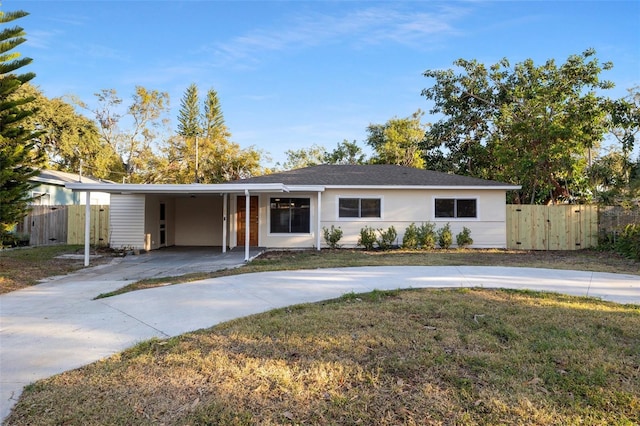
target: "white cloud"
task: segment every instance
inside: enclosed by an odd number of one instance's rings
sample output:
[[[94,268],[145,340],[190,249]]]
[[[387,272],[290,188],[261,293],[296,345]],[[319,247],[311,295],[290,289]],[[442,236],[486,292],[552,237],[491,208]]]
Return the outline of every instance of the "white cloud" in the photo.
[[[26,44],[32,48],[41,49],[46,49],[50,48],[53,43],[53,39],[61,32],[53,31],[45,31],[35,30],[33,31],[29,31],[26,35]]]
[[[409,3],[385,7],[378,6],[350,11],[344,14],[312,13],[291,15],[286,22],[280,22],[278,27],[262,28],[254,30],[225,42],[211,43],[203,48],[204,52],[213,55],[212,59],[220,65],[242,65],[250,67],[259,63],[264,53],[305,49],[311,47],[341,43],[356,48],[387,43],[409,46],[422,49],[428,48],[429,42],[443,36],[461,35],[461,31],[454,26],[455,21],[469,12],[465,7],[434,7],[432,11],[415,11],[416,5],[424,5],[429,3]]]

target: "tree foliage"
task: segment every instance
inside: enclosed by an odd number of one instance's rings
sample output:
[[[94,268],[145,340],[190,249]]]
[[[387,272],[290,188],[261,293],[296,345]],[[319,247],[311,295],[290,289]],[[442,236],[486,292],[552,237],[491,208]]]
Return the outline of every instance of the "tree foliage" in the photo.
[[[34,113],[32,103],[34,98],[30,96],[19,97],[14,95],[22,86],[35,77],[33,73],[16,73],[19,69],[31,63],[31,58],[20,58],[20,54],[12,50],[25,41],[25,31],[20,27],[17,26],[0,30],[0,233],[6,232],[25,215],[30,199],[29,190],[31,186],[28,180],[37,173],[36,168],[41,161],[34,148],[38,132],[26,125],[26,120]],[[27,15],[25,11],[5,12],[0,11],[0,24],[4,26],[13,21]]]
[[[166,178],[172,183],[217,183],[244,178],[259,174],[262,170],[260,164],[261,152],[253,148],[242,149],[239,145],[230,140],[231,135],[225,124],[224,118],[217,92],[212,89],[208,91],[203,103],[202,110],[197,85],[191,84],[186,90],[181,102],[181,107],[178,117],[178,128],[176,136],[170,139],[165,151],[167,159],[167,169]]]
[[[325,162],[325,158],[327,154],[325,147],[315,144],[307,148],[293,149],[287,150],[285,154],[287,158],[281,167],[285,170],[290,170],[323,164]]]
[[[102,141],[108,144],[120,157],[120,163],[115,170],[111,170],[112,174],[121,175],[124,181],[135,183],[149,183],[148,176],[158,172],[149,167],[157,162],[158,141],[160,133],[160,129],[168,123],[166,115],[169,107],[169,97],[168,93],[155,90],[149,90],[141,86],[136,86],[130,105],[123,111],[123,101],[114,89],[104,89],[95,94],[98,106],[94,109],[90,109],[83,101],[75,100],[80,106],[90,111],[95,117]],[[121,123],[125,117],[131,124],[126,128],[122,128]]]
[[[427,127],[421,123],[421,119],[424,113],[419,110],[409,117],[403,118],[392,118],[384,124],[371,124],[367,129],[368,134],[366,142],[375,152],[371,161],[378,164],[393,164],[418,168],[424,168],[425,164],[421,151],[420,145],[423,139]]]
[[[640,130],[640,85],[628,90],[628,95],[621,99],[615,100],[610,103],[610,131],[619,146],[603,157],[598,159],[591,168],[590,173],[592,177],[600,176],[602,179],[606,174],[616,179],[609,179],[603,187],[596,188],[605,190],[602,194],[614,196],[608,201],[616,204],[628,202],[640,196],[640,156],[634,161],[631,156],[637,144],[636,138]],[[605,201],[601,198],[600,202]]]
[[[327,164],[334,164],[351,165],[366,164],[367,162],[366,156],[362,149],[355,140],[352,143],[345,139],[337,145],[337,146],[333,151],[324,153],[323,162]]]
[[[36,108],[34,114],[25,120],[28,126],[40,131],[36,146],[44,158],[46,167],[51,169],[77,173],[82,169],[84,174],[99,178],[112,179],[117,179],[118,175],[112,175],[111,170],[118,168],[119,158],[114,150],[101,139],[95,122],[76,112],[73,106],[60,98],[49,99],[36,87],[28,83],[21,86],[14,96],[21,97],[34,97],[33,104]]]
[[[438,170],[498,180],[521,185],[522,189],[514,195],[514,202],[535,204],[555,201],[559,199],[583,196],[586,189],[586,175],[588,151],[598,146],[608,128],[607,111],[608,101],[599,95],[600,91],[611,88],[613,83],[600,80],[601,71],[610,69],[613,64],[597,62],[594,50],[587,50],[581,54],[570,56],[564,64],[558,65],[552,59],[538,67],[529,59],[512,67],[507,58],[488,68],[474,60],[459,59],[454,64],[462,71],[457,74],[452,70],[427,70],[424,75],[435,80],[435,84],[421,93],[435,104],[430,113],[444,116],[426,132],[423,146],[427,167]]]

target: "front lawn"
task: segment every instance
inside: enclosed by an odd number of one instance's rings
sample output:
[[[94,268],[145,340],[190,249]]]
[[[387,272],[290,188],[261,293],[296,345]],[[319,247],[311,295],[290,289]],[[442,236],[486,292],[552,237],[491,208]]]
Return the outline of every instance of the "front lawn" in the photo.
[[[634,425],[640,423],[640,306],[614,304],[597,300],[531,292],[473,289],[443,290],[425,289],[345,295],[338,300],[295,306],[235,320],[204,330],[165,340],[151,340],[108,359],[27,386],[7,423],[13,425],[191,424],[260,425],[293,424],[328,425],[425,425],[458,424],[471,425],[526,424]]]
[[[84,266],[82,259],[64,259],[58,257],[65,254],[83,254],[83,246],[73,245],[53,245],[51,246],[29,247],[0,250],[0,294],[31,286],[48,277],[67,274]],[[99,263],[101,261],[95,260],[91,264]],[[111,260],[107,256],[107,261]]]

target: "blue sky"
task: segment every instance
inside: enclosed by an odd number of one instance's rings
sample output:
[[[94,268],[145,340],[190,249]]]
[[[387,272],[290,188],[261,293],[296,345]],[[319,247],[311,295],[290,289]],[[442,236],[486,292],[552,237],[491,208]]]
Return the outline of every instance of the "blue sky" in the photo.
[[[451,68],[457,58],[475,59],[488,65],[506,57],[514,64],[531,57],[538,65],[551,58],[562,64],[568,56],[595,47],[600,62],[613,61],[614,69],[601,75],[617,84],[608,96],[623,97],[627,89],[640,84],[640,1],[449,1],[445,2],[423,1],[137,1],[49,1],[3,0],[2,11],[25,10],[31,15],[16,22],[26,30],[28,41],[16,50],[35,60],[29,70],[38,74],[34,82],[49,98],[72,94],[89,104],[95,103],[93,94],[103,89],[114,89],[128,102],[137,85],[170,93],[173,129],[182,96],[188,85],[196,82],[203,97],[210,87],[217,91],[233,141],[244,147],[253,146],[271,155],[272,163],[285,161],[285,150],[321,145],[331,150],[344,139],[364,144],[367,125],[407,116],[419,109],[427,112],[431,107],[420,94],[431,82],[421,75],[427,69]],[[427,113],[423,122],[435,121]]]

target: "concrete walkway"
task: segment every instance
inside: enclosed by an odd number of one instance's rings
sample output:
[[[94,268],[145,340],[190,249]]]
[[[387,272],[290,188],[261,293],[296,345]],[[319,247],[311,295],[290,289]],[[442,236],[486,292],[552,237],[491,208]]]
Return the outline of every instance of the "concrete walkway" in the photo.
[[[507,288],[551,291],[580,296],[591,296],[615,302],[640,304],[640,276],[630,275],[539,269],[492,267],[369,267],[258,273],[219,278],[134,292],[106,299],[92,300],[97,294],[115,290],[136,279],[156,272],[154,263],[141,261],[142,257],[132,260],[126,258],[119,264],[92,268],[33,287],[0,296],[0,418],[6,418],[25,385],[37,380],[82,366],[121,351],[141,341],[155,337],[164,338],[207,327],[235,318],[289,305],[334,298],[350,292],[360,293],[376,289],[466,287]],[[163,270],[156,271],[163,274],[174,264],[165,257]],[[234,259],[231,253],[226,266],[233,266]],[[187,265],[178,266],[191,271]]]

